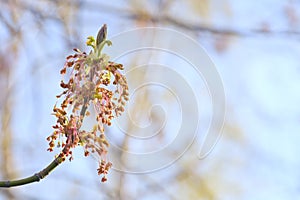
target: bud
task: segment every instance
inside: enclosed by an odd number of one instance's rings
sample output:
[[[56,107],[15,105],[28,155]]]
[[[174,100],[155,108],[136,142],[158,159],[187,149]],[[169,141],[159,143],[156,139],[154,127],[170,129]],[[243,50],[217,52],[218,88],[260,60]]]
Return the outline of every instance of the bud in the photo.
[[[102,42],[106,40],[107,32],[107,27],[105,23],[98,32],[96,42],[96,46],[99,47],[99,46]]]

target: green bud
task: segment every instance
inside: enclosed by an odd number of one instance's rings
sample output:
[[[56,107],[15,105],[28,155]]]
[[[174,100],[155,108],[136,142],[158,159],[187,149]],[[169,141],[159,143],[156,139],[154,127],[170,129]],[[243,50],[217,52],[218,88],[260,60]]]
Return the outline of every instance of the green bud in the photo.
[[[99,31],[97,35],[96,44],[97,47],[99,47],[99,46],[102,42],[106,40],[107,34],[107,26],[108,25],[104,24]]]

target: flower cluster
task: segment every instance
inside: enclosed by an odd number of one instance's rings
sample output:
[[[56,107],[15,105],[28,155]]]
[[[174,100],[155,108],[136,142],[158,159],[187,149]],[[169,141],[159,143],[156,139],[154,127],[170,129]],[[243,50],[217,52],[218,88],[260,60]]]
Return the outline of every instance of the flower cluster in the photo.
[[[111,125],[111,120],[119,115],[124,111],[124,107],[129,95],[127,82],[125,76],[120,72],[123,68],[122,64],[111,62],[106,54],[100,53],[105,44],[111,45],[110,41],[106,39],[107,29],[105,24],[98,33],[96,41],[92,36],[88,37],[87,45],[94,48],[89,54],[82,52],[78,49],[74,49],[75,53],[67,57],[63,68],[60,74],[68,75],[69,79],[67,82],[61,81],[60,86],[65,90],[56,97],[62,100],[60,106],[55,105],[53,109],[53,114],[57,119],[57,123],[53,126],[54,131],[47,139],[49,143],[48,151],[52,151],[55,146],[63,148],[59,156],[64,158],[69,157],[69,161],[73,159],[72,154],[72,149],[79,145],[83,146],[85,151],[83,155],[87,156],[91,153],[96,153],[100,158],[99,163],[98,174],[103,175],[102,182],[106,181],[106,174],[112,165],[107,158],[107,149],[109,145],[105,137],[104,130],[105,125]],[[90,114],[88,110],[91,104],[94,108],[97,122],[92,131],[81,130],[81,128],[84,118]]]

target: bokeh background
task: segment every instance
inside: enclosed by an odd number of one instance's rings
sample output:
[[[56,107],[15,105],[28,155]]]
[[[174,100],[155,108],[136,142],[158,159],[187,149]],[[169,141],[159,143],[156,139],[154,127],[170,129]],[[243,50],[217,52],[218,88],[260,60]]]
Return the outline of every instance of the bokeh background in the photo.
[[[29,176],[45,167],[53,158],[54,154],[47,152],[47,145],[46,137],[51,133],[55,118],[50,115],[56,100],[55,96],[60,92],[59,84],[61,77],[58,70],[63,66],[66,56],[76,47],[86,50],[85,41],[87,36],[95,35],[104,22],[108,25],[109,37],[124,31],[142,27],[155,26],[173,29],[191,37],[202,45],[215,64],[223,81],[226,97],[226,115],[221,139],[206,159],[197,159],[200,141],[196,140],[184,155],[170,166],[151,173],[136,174],[124,173],[112,170],[106,183],[102,183],[96,173],[97,161],[91,158],[83,158],[81,149],[75,150],[75,161],[63,163],[41,182],[10,189],[0,189],[0,199],[155,199],[300,199],[300,160],[298,154],[299,150],[300,94],[300,2],[296,0],[264,0],[257,2],[253,1],[223,0],[159,0],[143,1],[133,0],[90,1],[70,0],[63,1],[51,0],[30,1],[26,0],[0,0],[0,120],[0,176],[3,180]],[[155,110],[148,116],[149,106],[153,100],[153,89],[143,91],[133,105],[140,118],[150,119],[153,126],[161,124],[160,112]],[[146,147],[140,143],[128,142],[128,136],[116,138],[124,150],[132,149],[139,151]],[[138,64],[140,59],[146,59],[148,55],[137,56],[128,61],[127,71]],[[131,74],[130,81],[141,80],[144,76]],[[151,148],[159,147],[164,140],[157,139]],[[162,134],[169,135],[171,129],[165,129]],[[122,163],[131,162],[123,158]],[[127,129],[132,131],[128,122]],[[169,101],[167,97],[161,101]],[[165,120],[173,120],[170,116]]]

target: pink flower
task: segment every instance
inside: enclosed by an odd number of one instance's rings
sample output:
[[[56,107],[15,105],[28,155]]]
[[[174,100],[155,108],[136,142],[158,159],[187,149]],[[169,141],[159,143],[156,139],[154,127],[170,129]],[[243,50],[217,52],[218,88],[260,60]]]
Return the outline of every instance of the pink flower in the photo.
[[[53,151],[56,142],[57,147],[62,148],[61,155],[72,160],[72,148],[82,145],[85,150],[83,155],[87,156],[91,153],[96,153],[100,159],[99,163],[98,174],[103,175],[102,182],[106,181],[106,175],[112,165],[107,159],[107,148],[109,145],[105,137],[104,125],[111,125],[111,120],[119,115],[124,111],[124,107],[129,95],[127,81],[125,76],[120,71],[124,69],[122,64],[111,62],[106,54],[100,53],[105,44],[111,45],[110,41],[106,39],[106,24],[100,30],[97,37],[97,42],[92,36],[88,37],[87,45],[94,48],[89,54],[82,52],[78,49],[74,49],[75,53],[66,57],[66,61],[60,73],[65,76],[67,73],[69,78],[67,82],[61,81],[60,86],[65,90],[56,97],[62,101],[59,107],[54,106],[53,114],[57,119],[57,123],[53,126],[54,131],[47,139],[49,142],[49,151]],[[87,111],[90,106],[92,104],[96,114],[95,125],[92,131],[80,130],[84,119],[89,113]]]

